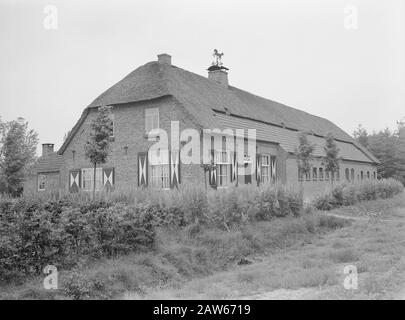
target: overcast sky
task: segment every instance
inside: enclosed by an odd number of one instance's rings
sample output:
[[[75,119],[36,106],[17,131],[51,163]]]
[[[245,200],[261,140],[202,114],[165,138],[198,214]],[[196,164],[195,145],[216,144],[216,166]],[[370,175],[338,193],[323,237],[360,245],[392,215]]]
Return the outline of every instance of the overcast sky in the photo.
[[[304,0],[229,1],[209,0],[194,1],[186,0],[85,1],[59,0],[0,0],[0,116],[4,122],[23,116],[39,134],[40,143],[55,143],[60,148],[65,132],[71,129],[86,106],[101,93],[139,66],[156,59],[157,54],[165,52],[172,54],[172,64],[205,76],[212,59],[212,52],[215,47],[225,54],[222,62],[230,69],[229,84],[256,94],[329,119],[351,134],[360,122],[369,131],[395,127],[395,121],[405,117],[405,5],[403,0]],[[48,5],[56,5],[58,17],[58,29],[44,29],[44,19],[50,15],[43,10]],[[357,9],[357,29],[355,23],[353,6]]]

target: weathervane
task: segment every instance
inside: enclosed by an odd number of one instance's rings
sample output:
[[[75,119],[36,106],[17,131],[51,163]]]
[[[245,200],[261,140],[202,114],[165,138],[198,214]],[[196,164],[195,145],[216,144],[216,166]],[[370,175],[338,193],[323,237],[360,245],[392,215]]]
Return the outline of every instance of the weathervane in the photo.
[[[224,53],[219,53],[217,49],[214,49],[214,53],[213,54],[214,60],[212,64],[213,65],[220,67],[222,67],[223,63],[222,62],[222,55],[223,57]]]

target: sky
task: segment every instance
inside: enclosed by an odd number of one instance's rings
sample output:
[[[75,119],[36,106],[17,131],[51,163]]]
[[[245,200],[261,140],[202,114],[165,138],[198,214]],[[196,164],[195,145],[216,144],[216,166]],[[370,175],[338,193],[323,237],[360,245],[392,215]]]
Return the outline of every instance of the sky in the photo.
[[[223,63],[229,70],[229,81],[231,85],[269,99],[274,100],[330,120],[350,134],[361,124],[370,132],[388,127],[394,130],[396,121],[405,117],[405,1],[401,0],[266,0],[221,0],[136,0],[132,1],[116,0],[0,0],[0,116],[3,122],[22,117],[28,121],[30,127],[39,133],[40,143],[54,143],[59,149],[65,135],[75,124],[84,109],[100,94],[139,66],[156,59],[159,52],[172,55],[172,64],[206,77],[214,47],[224,52]]]

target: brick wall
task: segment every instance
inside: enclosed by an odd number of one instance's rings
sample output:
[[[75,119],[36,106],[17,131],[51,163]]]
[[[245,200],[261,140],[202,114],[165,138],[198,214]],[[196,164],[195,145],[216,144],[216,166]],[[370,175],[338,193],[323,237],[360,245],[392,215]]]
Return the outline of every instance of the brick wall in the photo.
[[[159,108],[159,122],[160,128],[165,130],[168,134],[170,147],[170,131],[171,121],[179,121],[179,131],[188,128],[196,128],[196,125],[191,117],[183,111],[182,107],[177,101],[170,97],[166,97],[152,101],[114,106],[113,110],[114,116],[114,140],[110,145],[110,155],[106,164],[101,167],[115,167],[115,185],[117,189],[128,190],[136,189],[138,185],[138,152],[147,152],[149,148],[155,142],[149,142],[145,134],[145,108]],[[90,124],[97,115],[97,110],[91,110],[89,114],[64,152],[63,155],[66,164],[62,174],[65,191],[68,191],[68,177],[69,171],[73,169],[92,168],[91,162],[85,158],[84,147],[85,143],[89,136],[90,130]],[[181,178],[183,182],[202,183],[204,178],[202,170],[199,165],[181,165]]]

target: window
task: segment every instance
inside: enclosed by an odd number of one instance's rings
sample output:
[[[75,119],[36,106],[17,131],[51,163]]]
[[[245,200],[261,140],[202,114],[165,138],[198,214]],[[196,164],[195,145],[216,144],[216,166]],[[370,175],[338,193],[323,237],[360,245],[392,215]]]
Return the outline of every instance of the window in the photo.
[[[330,177],[329,171],[326,170],[325,173],[325,180],[328,181],[329,179],[329,175]]]
[[[216,158],[217,172],[217,177],[218,187],[226,187],[229,181],[230,169],[230,153],[227,151],[216,151],[215,154]]]
[[[145,109],[145,127],[146,133],[148,133],[155,129],[158,129],[159,127],[159,109],[157,108],[148,108],[150,109]]]
[[[353,168],[351,170],[351,180],[354,181],[355,179],[355,172]]]
[[[323,181],[324,177],[324,173],[323,168],[319,168],[319,180],[322,181]]]
[[[313,169],[313,180],[316,181],[317,179],[317,175],[318,177],[317,173],[317,169],[315,166]]]
[[[370,179],[370,173],[371,172],[367,171],[367,179]]]
[[[261,176],[260,178],[261,182],[266,183],[270,182],[270,156],[268,155],[261,155]]]
[[[336,181],[340,181],[340,168],[338,168],[336,172]]]
[[[83,191],[92,191],[93,189],[94,175],[94,168],[85,168],[87,169],[82,169],[82,185]],[[96,168],[96,177],[95,182],[96,180],[95,189],[96,191],[100,191],[102,188],[102,168]]]
[[[150,187],[158,189],[170,189],[169,162],[168,152],[166,149],[165,151],[161,150],[159,161],[150,161],[149,169],[150,171]]]
[[[303,178],[302,169],[301,171],[298,165],[298,181],[302,181],[303,179]]]
[[[346,168],[345,171],[345,177],[347,181],[350,181],[350,172],[348,168]]]
[[[44,191],[46,186],[46,175],[44,174],[38,174],[38,191]]]
[[[373,178],[375,181],[376,177],[376,172],[374,170],[373,174]]]
[[[308,172],[304,175],[306,176],[306,180],[309,181],[311,180],[311,173],[309,169]]]
[[[364,174],[362,170],[360,174],[361,176],[361,180],[365,179],[364,178]]]

